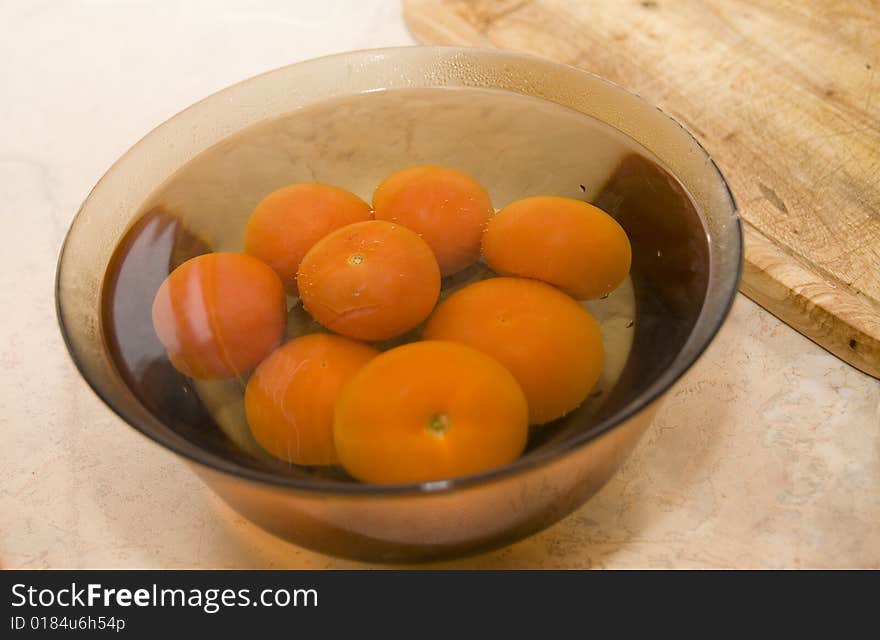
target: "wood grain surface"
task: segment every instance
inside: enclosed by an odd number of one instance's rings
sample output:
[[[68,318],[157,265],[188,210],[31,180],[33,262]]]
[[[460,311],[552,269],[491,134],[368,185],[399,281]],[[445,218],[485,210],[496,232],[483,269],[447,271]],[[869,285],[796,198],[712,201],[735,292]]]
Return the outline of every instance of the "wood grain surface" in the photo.
[[[880,2],[874,0],[799,2],[795,0],[596,0],[404,0],[404,16],[413,35],[423,43],[497,47],[528,52],[592,71],[642,96],[682,123],[708,149],[729,182],[744,221],[746,261],[741,290],[778,317],[853,366],[880,378],[880,62]]]

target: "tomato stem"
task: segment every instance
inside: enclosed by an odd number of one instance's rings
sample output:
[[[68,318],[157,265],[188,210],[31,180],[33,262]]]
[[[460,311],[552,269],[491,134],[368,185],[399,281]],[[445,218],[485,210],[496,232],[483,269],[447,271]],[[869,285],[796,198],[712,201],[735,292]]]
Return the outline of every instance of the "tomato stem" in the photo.
[[[441,436],[445,434],[449,429],[451,425],[449,417],[446,413],[435,413],[430,416],[427,423],[427,429],[432,435]]]

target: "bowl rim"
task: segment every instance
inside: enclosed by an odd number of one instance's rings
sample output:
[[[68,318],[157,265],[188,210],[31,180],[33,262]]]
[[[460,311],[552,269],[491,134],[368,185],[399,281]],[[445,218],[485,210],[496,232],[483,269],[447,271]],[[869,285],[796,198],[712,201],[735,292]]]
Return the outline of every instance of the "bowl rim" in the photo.
[[[742,223],[737,205],[729,185],[712,157],[696,137],[680,122],[636,93],[598,75],[580,68],[523,52],[491,48],[433,45],[408,45],[345,51],[299,61],[268,70],[226,86],[185,107],[151,129],[114,161],[90,190],[70,222],[57,260],[54,287],[56,319],[69,355],[80,374],[100,400],[127,424],[149,439],[193,463],[249,481],[305,492],[356,496],[407,496],[446,493],[506,479],[559,460],[593,440],[626,423],[649,408],[691,368],[714,340],[728,316],[736,297],[743,269],[744,244]],[[213,100],[230,90],[289,68],[334,58],[394,55],[413,49],[441,52],[451,55],[491,55],[508,60],[523,59],[568,70],[607,85],[648,107],[657,109],[667,119],[679,127],[711,166],[710,172],[721,186],[728,201],[733,244],[731,252],[736,272],[726,280],[727,285],[715,295],[720,304],[714,317],[705,318],[709,290],[702,303],[694,326],[681,350],[689,350],[688,356],[679,362],[674,361],[625,407],[603,419],[586,431],[570,439],[524,455],[508,464],[481,472],[443,480],[412,483],[374,484],[277,475],[271,472],[239,465],[219,455],[209,453],[195,445],[188,449],[164,434],[146,429],[102,390],[86,371],[77,357],[75,342],[64,322],[61,286],[61,277],[71,235],[94,192],[124,159],[131,154],[148,138],[170,121],[206,102]],[[708,323],[703,337],[698,344],[690,344],[700,323]]]

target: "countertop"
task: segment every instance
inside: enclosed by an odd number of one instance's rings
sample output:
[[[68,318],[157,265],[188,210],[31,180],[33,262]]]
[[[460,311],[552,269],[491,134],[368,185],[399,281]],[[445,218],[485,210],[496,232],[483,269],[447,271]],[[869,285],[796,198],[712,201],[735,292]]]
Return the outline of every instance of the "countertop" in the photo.
[[[254,74],[303,59],[351,49],[412,44],[395,0],[341,1],[108,2],[10,2],[0,5],[0,242],[0,283],[4,312],[0,317],[0,538],[0,565],[4,568],[353,568],[369,566],[312,553],[267,534],[222,504],[176,456],[136,433],[107,409],[80,378],[65,349],[55,320],[53,290],[56,261],[68,224],[91,187],[116,158],[154,126],[201,97]],[[724,328],[704,356],[676,386],[637,450],[605,488],[573,515],[537,535],[496,552],[431,566],[453,568],[746,568],[843,567],[880,568],[880,383],[834,358],[740,295]]]

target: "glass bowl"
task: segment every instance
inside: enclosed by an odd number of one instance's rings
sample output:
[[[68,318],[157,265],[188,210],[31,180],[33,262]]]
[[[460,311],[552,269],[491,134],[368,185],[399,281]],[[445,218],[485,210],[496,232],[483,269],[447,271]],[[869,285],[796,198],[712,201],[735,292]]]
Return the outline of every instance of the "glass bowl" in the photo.
[[[643,100],[592,74],[534,57],[501,51],[445,47],[407,47],[346,53],[291,65],[236,84],[195,104],[156,128],[120,158],[92,190],[73,221],[60,256],[56,286],[57,317],[68,348],[81,374],[105,403],[133,428],[180,455],[223,500],[259,526],[303,546],[334,555],[382,562],[411,562],[461,555],[504,545],[538,531],[575,510],[607,481],[637,443],[666,393],[700,355],[720,328],[735,295],[741,268],[742,236],[735,205],[721,174],[704,149],[680,125]],[[289,182],[314,180],[340,184],[369,199],[369,190],[393,170],[420,163],[447,164],[472,173],[486,185],[497,207],[525,195],[553,194],[592,200],[614,215],[630,235],[634,264],[626,289],[629,320],[614,329],[626,342],[616,373],[604,383],[603,395],[533,435],[527,454],[511,464],[479,474],[422,484],[376,486],[296,467],[271,464],[224,428],[189,382],[158,357],[139,369],[152,382],[144,388],[127,373],[117,332],[149,333],[149,295],[131,295],[110,315],[104,302],[108,284],[119,280],[111,259],[122,239],[152,211],[178,212],[218,250],[240,250],[240,230],[254,204],[268,191]],[[237,134],[280,122],[293,123],[255,139]],[[206,152],[214,159],[193,174],[188,163]],[[163,277],[174,264],[167,254],[155,258]],[[226,220],[233,234],[216,233],[216,220]]]

